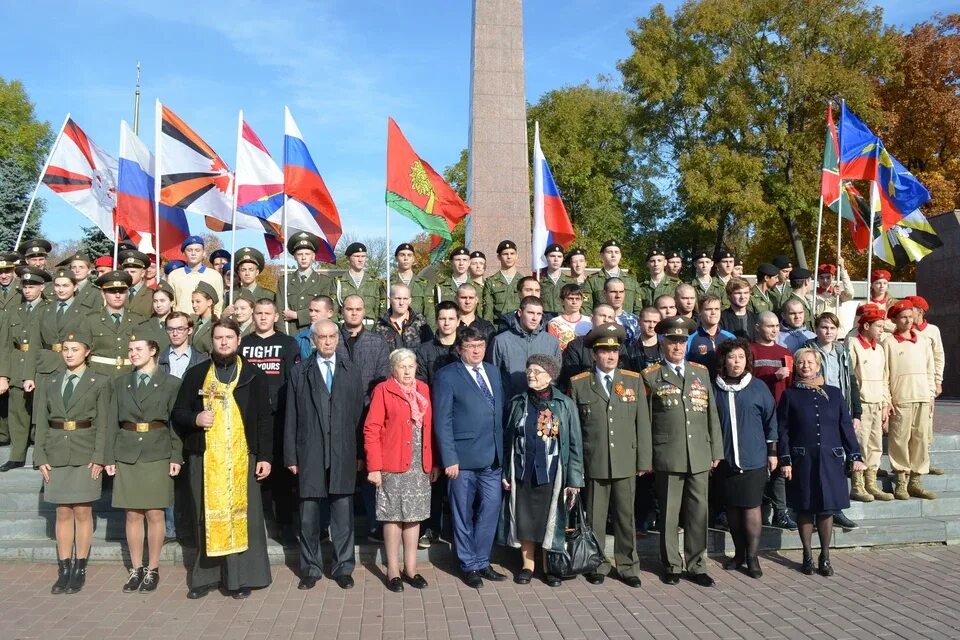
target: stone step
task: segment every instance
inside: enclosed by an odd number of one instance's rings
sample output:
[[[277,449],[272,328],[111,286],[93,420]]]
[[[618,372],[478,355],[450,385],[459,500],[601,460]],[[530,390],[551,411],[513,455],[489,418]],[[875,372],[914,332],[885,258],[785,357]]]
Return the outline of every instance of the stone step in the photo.
[[[954,491],[960,491],[960,470],[950,469],[946,469],[945,474],[940,476],[928,475],[923,477],[922,482],[924,487],[935,492]],[[895,477],[891,475],[884,478],[877,478],[885,492],[892,492],[895,484]]]
[[[871,520],[882,520],[904,518],[919,518],[923,516],[922,509],[922,500],[912,498],[908,500],[877,501],[869,503],[851,501],[850,507],[844,510],[844,514],[849,518],[857,522]]]
[[[939,450],[933,449],[930,453],[931,464],[946,469],[960,469],[960,450]],[[891,469],[889,457],[886,453],[881,456],[880,468],[887,469]]]

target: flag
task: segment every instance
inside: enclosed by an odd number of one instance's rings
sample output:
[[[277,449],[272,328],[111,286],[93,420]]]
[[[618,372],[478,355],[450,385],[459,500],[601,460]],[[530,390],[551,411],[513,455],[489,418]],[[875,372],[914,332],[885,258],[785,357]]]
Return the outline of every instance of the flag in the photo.
[[[846,193],[841,188],[839,168],[839,145],[838,136],[832,113],[832,105],[827,106],[827,127],[825,135],[821,181],[821,194],[823,202],[829,209],[852,221],[851,205]]]
[[[565,250],[575,240],[576,234],[573,228],[548,164],[540,146],[539,137],[539,125],[537,121],[535,128],[533,163],[534,178],[532,264],[535,271],[546,267],[544,252],[549,244],[560,244]]]
[[[844,181],[845,200],[849,205],[851,216],[849,223],[853,242],[858,251],[862,253],[867,250],[874,235],[870,231],[868,221],[870,217],[870,203],[864,198],[850,181]],[[879,214],[875,212],[875,218],[874,227],[879,224]]]
[[[880,186],[880,193],[883,204],[883,214],[884,228],[888,229],[899,221],[904,216],[912,213],[928,202],[931,198],[930,193],[908,169],[891,154],[881,144],[876,180]]]
[[[52,147],[42,182],[58,195],[101,229],[108,238],[115,239],[114,209],[116,202],[117,161],[97,146],[75,122],[68,116],[63,129]]]
[[[305,218],[313,221],[314,226],[302,229],[317,234],[325,243],[317,253],[317,259],[329,263],[335,263],[334,250],[342,234],[342,226],[337,208],[311,156],[298,126],[292,116],[289,109],[285,107],[284,140],[284,165],[283,176],[284,191],[288,197],[287,208],[288,226],[294,227],[294,220],[305,222]]]
[[[441,239],[430,255],[435,261],[443,251],[444,241],[448,245],[452,239],[452,229],[469,213],[470,208],[433,168],[414,151],[393,119],[388,117],[387,166],[387,185],[385,197],[388,206],[417,223],[426,231]]]
[[[153,253],[155,249],[155,161],[152,153],[123,120],[121,126],[116,215],[117,224],[121,226],[138,245],[149,236],[152,248],[147,253]],[[191,234],[184,210],[161,205],[159,209],[160,241],[159,253],[167,259],[177,259],[181,257],[180,247],[183,240]]]
[[[921,211],[917,210],[906,216],[888,230],[882,231],[874,241],[874,253],[880,259],[890,264],[900,267],[912,262],[919,261],[944,244]]]
[[[882,144],[879,138],[843,103],[841,109],[841,115],[839,133],[839,173],[843,179],[856,180],[874,180],[877,172]]]

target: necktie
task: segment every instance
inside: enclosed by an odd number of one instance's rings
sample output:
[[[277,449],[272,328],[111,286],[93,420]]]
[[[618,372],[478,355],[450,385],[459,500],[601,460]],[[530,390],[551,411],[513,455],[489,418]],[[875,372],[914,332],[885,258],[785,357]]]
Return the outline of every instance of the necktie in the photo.
[[[612,377],[608,374],[604,374],[604,382],[606,390],[608,397],[612,394]]]
[[[676,375],[682,379],[683,377],[683,373],[682,368],[678,365],[676,365],[675,368]]]
[[[484,378],[481,374],[481,367],[478,366],[473,368],[477,383],[484,397],[492,407],[495,405],[494,397]]]
[[[2,295],[5,296],[7,295],[8,291],[8,286],[4,285],[3,284],[0,288],[2,288]]]
[[[300,281],[301,283],[305,283],[307,280],[307,276],[301,274],[300,277]]]
[[[139,375],[139,379],[138,390],[142,391],[147,385],[147,381],[149,377],[148,374],[143,373]]]
[[[58,319],[63,317],[64,314],[67,306],[66,302],[61,301],[58,306],[58,308],[57,315]]]
[[[117,313],[110,314],[114,320],[116,326],[119,327],[121,322],[122,315],[118,313]]]
[[[333,373],[332,364],[330,360],[324,360],[324,364],[326,368],[325,381],[327,388],[328,392],[332,393]]]
[[[76,381],[79,376],[76,374],[70,374],[67,379],[67,382],[64,388],[63,393],[63,398],[64,406],[68,404],[74,392],[76,384]]]

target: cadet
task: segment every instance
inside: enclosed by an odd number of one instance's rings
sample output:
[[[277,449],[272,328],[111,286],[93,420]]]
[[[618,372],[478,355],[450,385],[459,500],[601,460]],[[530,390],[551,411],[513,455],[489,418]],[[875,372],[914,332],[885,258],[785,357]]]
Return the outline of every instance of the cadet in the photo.
[[[469,267],[470,263],[470,253],[465,247],[457,247],[450,252],[449,259],[451,272],[449,276],[440,278],[433,289],[432,302],[434,306],[444,301],[455,301],[459,286],[470,281]],[[478,289],[478,293],[483,289]]]
[[[51,245],[47,240],[40,238],[34,238],[21,243],[19,250],[23,257],[23,264],[39,269],[43,271],[47,272],[47,257],[52,249]],[[53,297],[52,281],[48,281],[44,287],[44,294],[48,299]]]
[[[774,307],[771,297],[771,293],[778,283],[779,270],[773,265],[769,263],[762,263],[757,267],[756,278],[756,283],[751,289],[749,302],[747,308],[749,312],[758,315],[764,311],[779,312]]]
[[[258,279],[265,266],[265,259],[261,251],[251,247],[245,247],[238,250],[234,255],[233,265],[236,271],[239,285],[233,293],[235,297],[241,289],[248,291],[255,300],[265,298],[276,300],[276,292],[260,285]],[[233,311],[225,308],[222,315],[227,316]],[[229,295],[229,290],[224,293]]]
[[[622,279],[625,289],[623,309],[632,313],[643,308],[638,294],[639,286],[636,278],[624,272],[619,266],[622,256],[620,243],[616,240],[611,239],[604,242],[601,248],[601,254],[603,266],[599,271],[587,277],[584,283],[584,290],[589,293],[589,307],[592,311],[592,305],[604,302],[605,298],[603,293],[606,280],[611,277],[616,277]],[[588,302],[585,298],[584,308],[588,307]]]
[[[666,262],[666,254],[662,249],[654,248],[648,252],[647,259],[649,278],[639,284],[637,306],[626,309],[636,315],[645,307],[654,306],[656,299],[663,295],[674,295],[677,286],[681,284],[680,280],[669,275],[665,272]]]
[[[667,276],[676,280],[682,280],[683,259],[680,253],[676,251],[670,251],[665,254],[666,262],[665,272]]]
[[[15,252],[0,252],[0,325],[5,324],[4,320],[7,309],[15,309],[21,304],[22,298],[19,292],[15,269],[20,259],[20,255]],[[8,394],[0,394],[0,447],[9,444],[8,408]],[[9,349],[7,340],[0,341],[0,349]]]
[[[500,263],[500,268],[496,274],[486,280],[483,288],[482,297],[481,314],[483,318],[496,324],[503,313],[517,309],[520,301],[516,285],[514,281],[517,274],[516,266],[517,258],[517,251],[515,243],[509,240],[502,240],[497,247],[497,252]]]
[[[383,281],[366,272],[367,248],[363,243],[354,242],[347,247],[345,254],[349,262],[348,271],[334,279],[335,294],[334,299],[336,305],[335,314],[339,315],[345,299],[351,295],[357,295],[363,298],[365,311],[364,326],[371,329],[384,312],[386,291]]]
[[[208,283],[200,281],[191,295],[191,304],[193,308],[194,331],[191,340],[191,346],[196,350],[205,354],[210,354],[213,348],[212,335],[213,322],[218,319],[213,310],[219,301],[216,290]]]
[[[110,413],[106,426],[107,451],[106,468],[107,474],[115,477],[112,494],[112,507],[126,509],[126,537],[132,565],[128,579],[122,588],[123,593],[155,591],[159,582],[159,559],[164,539],[165,522],[164,509],[174,505],[174,477],[178,475],[183,464],[181,440],[168,423],[179,390],[180,380],[157,368],[159,331],[145,325],[128,337],[128,353],[135,370],[113,380]],[[143,566],[145,524],[147,541],[148,562]]]
[[[292,235],[287,244],[287,249],[297,262],[297,269],[287,277],[286,304],[283,304],[283,286],[282,279],[278,284],[277,301],[288,335],[295,335],[301,330],[310,326],[309,308],[310,302],[314,297],[322,295],[331,296],[333,288],[333,280],[329,276],[316,272],[313,267],[316,260],[316,254],[323,241],[317,236],[308,232],[299,232]]]
[[[548,266],[542,272],[539,279],[541,290],[540,296],[544,304],[544,312],[552,317],[561,313],[563,310],[560,293],[564,286],[574,281],[563,273],[562,268],[565,259],[563,249],[560,244],[551,244],[546,247],[544,254]]]
[[[724,288],[724,295],[726,285],[733,276],[736,266],[736,258],[733,253],[727,250],[722,250],[718,252],[715,261],[716,265],[715,269],[716,273],[716,277],[720,280]],[[725,304],[726,307],[726,299]]]
[[[92,263],[88,256],[80,251],[60,262],[57,267],[68,268],[73,275],[76,286],[75,296],[78,303],[90,310],[102,308],[103,302],[100,292],[90,279]]]
[[[771,310],[775,313],[779,313],[783,305],[790,296],[792,291],[789,282],[791,272],[793,268],[792,262],[787,256],[779,255],[773,258],[770,263],[778,269],[778,283],[773,286],[768,293],[772,307]]]
[[[192,312],[191,295],[196,288],[198,282],[203,281],[211,285],[218,294],[218,299],[223,297],[223,287],[224,279],[222,273],[204,265],[205,250],[203,238],[192,234],[181,242],[181,250],[185,259],[185,263],[181,268],[171,271],[166,279],[175,292],[175,310],[187,313]],[[214,309],[214,313],[219,313],[220,309],[219,303]]]
[[[791,270],[790,275],[790,286],[791,292],[784,301],[783,304],[790,300],[798,300],[804,309],[804,324],[807,329],[813,331],[813,323],[815,315],[810,306],[810,290],[812,285],[811,274],[809,270],[797,267]]]
[[[30,439],[31,417],[33,410],[37,351],[39,347],[39,326],[38,322],[40,310],[48,303],[42,299],[43,288],[51,279],[49,274],[35,267],[24,266],[17,268],[22,294],[22,303],[16,308],[10,308],[4,314],[5,318],[0,329],[0,381],[8,382],[8,424],[10,445],[9,460],[0,467],[0,471],[23,467]]]
[[[678,543],[678,525],[684,528],[684,554],[686,574],[691,581],[703,587],[714,586],[714,581],[706,572],[709,473],[723,457],[722,437],[709,374],[705,366],[683,361],[689,336],[696,325],[687,318],[677,316],[661,320],[655,329],[662,337],[663,363],[651,365],[641,373],[649,399],[652,435],[643,438],[640,452],[640,470],[653,470],[660,509],[660,554],[664,570],[663,583],[678,584],[683,566]]]
[[[115,377],[131,371],[131,365],[127,355],[128,348],[127,337],[147,319],[126,309],[125,305],[132,279],[128,273],[121,271],[111,271],[99,277],[96,282],[103,294],[105,305],[102,310],[89,313],[85,318],[83,325],[91,340],[89,346],[92,354],[89,359],[91,369],[102,376]]]
[[[37,427],[34,463],[42,475],[44,483],[43,500],[56,506],[56,539],[58,563],[58,578],[51,590],[53,594],[78,593],[84,585],[94,526],[92,503],[101,497],[101,471],[110,454],[106,440],[107,424],[111,402],[110,377],[99,374],[85,363],[91,351],[91,336],[82,326],[78,331],[65,335],[62,353],[65,369],[43,379],[37,387],[35,402],[35,416]],[[71,568],[74,551],[76,560]]]
[[[410,289],[411,299],[410,309],[419,314],[432,318],[434,314],[434,303],[431,283],[425,278],[417,276],[413,270],[416,257],[413,245],[409,243],[402,243],[396,247],[394,255],[397,267],[391,274],[390,284],[404,284]]]
[[[143,318],[149,318],[153,312],[152,303],[153,291],[145,281],[146,270],[151,265],[151,260],[146,254],[136,250],[125,250],[118,253],[119,268],[130,276],[131,281],[127,293],[126,306],[129,311]]]
[[[591,292],[586,284],[587,275],[586,272],[586,254],[584,250],[580,248],[574,248],[566,256],[566,263],[570,271],[570,282],[575,283],[580,285],[583,298],[583,303],[581,307],[581,312],[585,315],[591,314],[594,303]]]
[[[481,251],[475,250],[470,253],[469,274],[471,283],[475,285],[482,296],[482,291],[485,283],[486,255]]]
[[[602,534],[606,526],[608,512],[612,514],[614,526],[614,555],[618,576],[626,585],[637,588],[641,586],[640,571],[635,539],[634,502],[637,476],[645,471],[638,453],[649,448],[650,429],[646,395],[639,374],[618,367],[620,349],[626,338],[623,328],[615,323],[599,324],[584,339],[592,347],[594,368],[570,378],[570,395],[577,404],[582,431],[587,499],[587,509],[595,530]],[[587,574],[586,579],[592,584],[601,584],[610,570],[610,562],[605,559],[595,573]]]
[[[108,255],[106,256],[100,256],[95,259],[93,264],[96,278],[108,272],[114,270],[114,261],[112,255]],[[169,276],[168,268],[170,264],[179,263],[180,268],[185,264],[181,261],[170,261],[165,265],[164,270],[165,274]],[[98,303],[102,305],[102,298],[100,298]]]
[[[208,259],[209,263],[215,271],[222,273],[224,266],[230,263],[230,252],[222,248],[211,252]]]
[[[697,299],[706,295],[715,295],[722,299],[726,295],[725,288],[725,284],[718,278],[711,274],[714,262],[708,251],[700,251],[694,257],[695,277],[688,283],[693,286],[696,292]]]
[[[39,343],[35,346],[39,349],[37,357],[37,373],[48,375],[63,370],[64,362],[60,353],[62,349],[62,340],[66,334],[74,332],[92,310],[81,305],[75,295],[76,283],[72,272],[64,268],[59,268],[53,276],[55,298],[38,310],[37,321],[39,329]]]

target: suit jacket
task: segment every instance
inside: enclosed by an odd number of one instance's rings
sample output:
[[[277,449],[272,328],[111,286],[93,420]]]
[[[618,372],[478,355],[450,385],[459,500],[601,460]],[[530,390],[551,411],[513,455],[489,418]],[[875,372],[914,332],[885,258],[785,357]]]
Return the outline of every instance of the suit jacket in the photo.
[[[86,465],[90,463],[105,464],[111,457],[106,437],[112,393],[109,377],[98,373],[88,366],[77,382],[69,403],[64,404],[61,389],[67,372],[63,371],[47,376],[37,382],[34,403],[34,415],[36,426],[34,465],[49,464],[54,467]],[[89,428],[70,430],[50,428],[50,420],[77,421],[92,421],[94,425]]]
[[[209,355],[196,349],[191,346],[191,354],[187,366],[187,372],[196,365],[209,360]],[[160,352],[157,363],[159,371],[170,374],[170,346]]]
[[[490,363],[482,363],[494,397],[494,403],[492,407],[481,391],[474,377],[461,362],[455,362],[440,369],[435,375],[432,396],[435,439],[443,468],[458,464],[463,469],[479,469],[503,463],[503,423],[505,412],[505,403],[501,377],[498,370]]]
[[[650,428],[645,389],[638,373],[621,369],[614,370],[612,392],[609,397],[598,381],[592,368],[573,377],[570,382],[570,395],[578,409],[583,440],[583,455],[585,475],[590,479],[610,479],[631,477],[646,467],[640,466],[640,452],[649,448]]]
[[[244,429],[249,452],[258,461],[273,463],[273,424],[266,375],[259,368],[240,358],[242,364],[238,382],[233,392],[233,397],[237,404],[244,423]],[[183,448],[187,453],[202,454],[205,450],[205,430],[196,426],[196,416],[204,410],[204,397],[200,395],[206,375],[213,363],[204,362],[188,370],[183,379],[171,417],[174,429],[183,442]]]
[[[709,373],[705,366],[686,361],[683,380],[666,364],[651,365],[641,373],[648,396],[652,437],[644,442],[650,444],[641,450],[641,468],[673,473],[699,473],[709,470],[713,460],[723,459],[722,435]]]
[[[287,387],[285,424],[283,441],[284,449],[284,467],[297,466],[300,498],[317,498],[332,495],[353,494],[356,488],[357,461],[362,458],[358,444],[362,439],[361,431],[365,394],[362,386],[359,366],[337,353],[335,365],[332,392],[328,390],[315,357],[305,359],[293,367]]]
[[[138,462],[153,462],[167,459],[175,463],[182,463],[182,442],[170,425],[169,420],[180,388],[180,380],[158,369],[144,390],[139,390],[136,370],[112,381],[113,396],[108,424],[108,449],[112,454],[108,460],[108,464],[119,462],[130,464]],[[167,428],[151,429],[143,433],[122,429],[120,422],[147,422],[158,421],[168,423]]]

